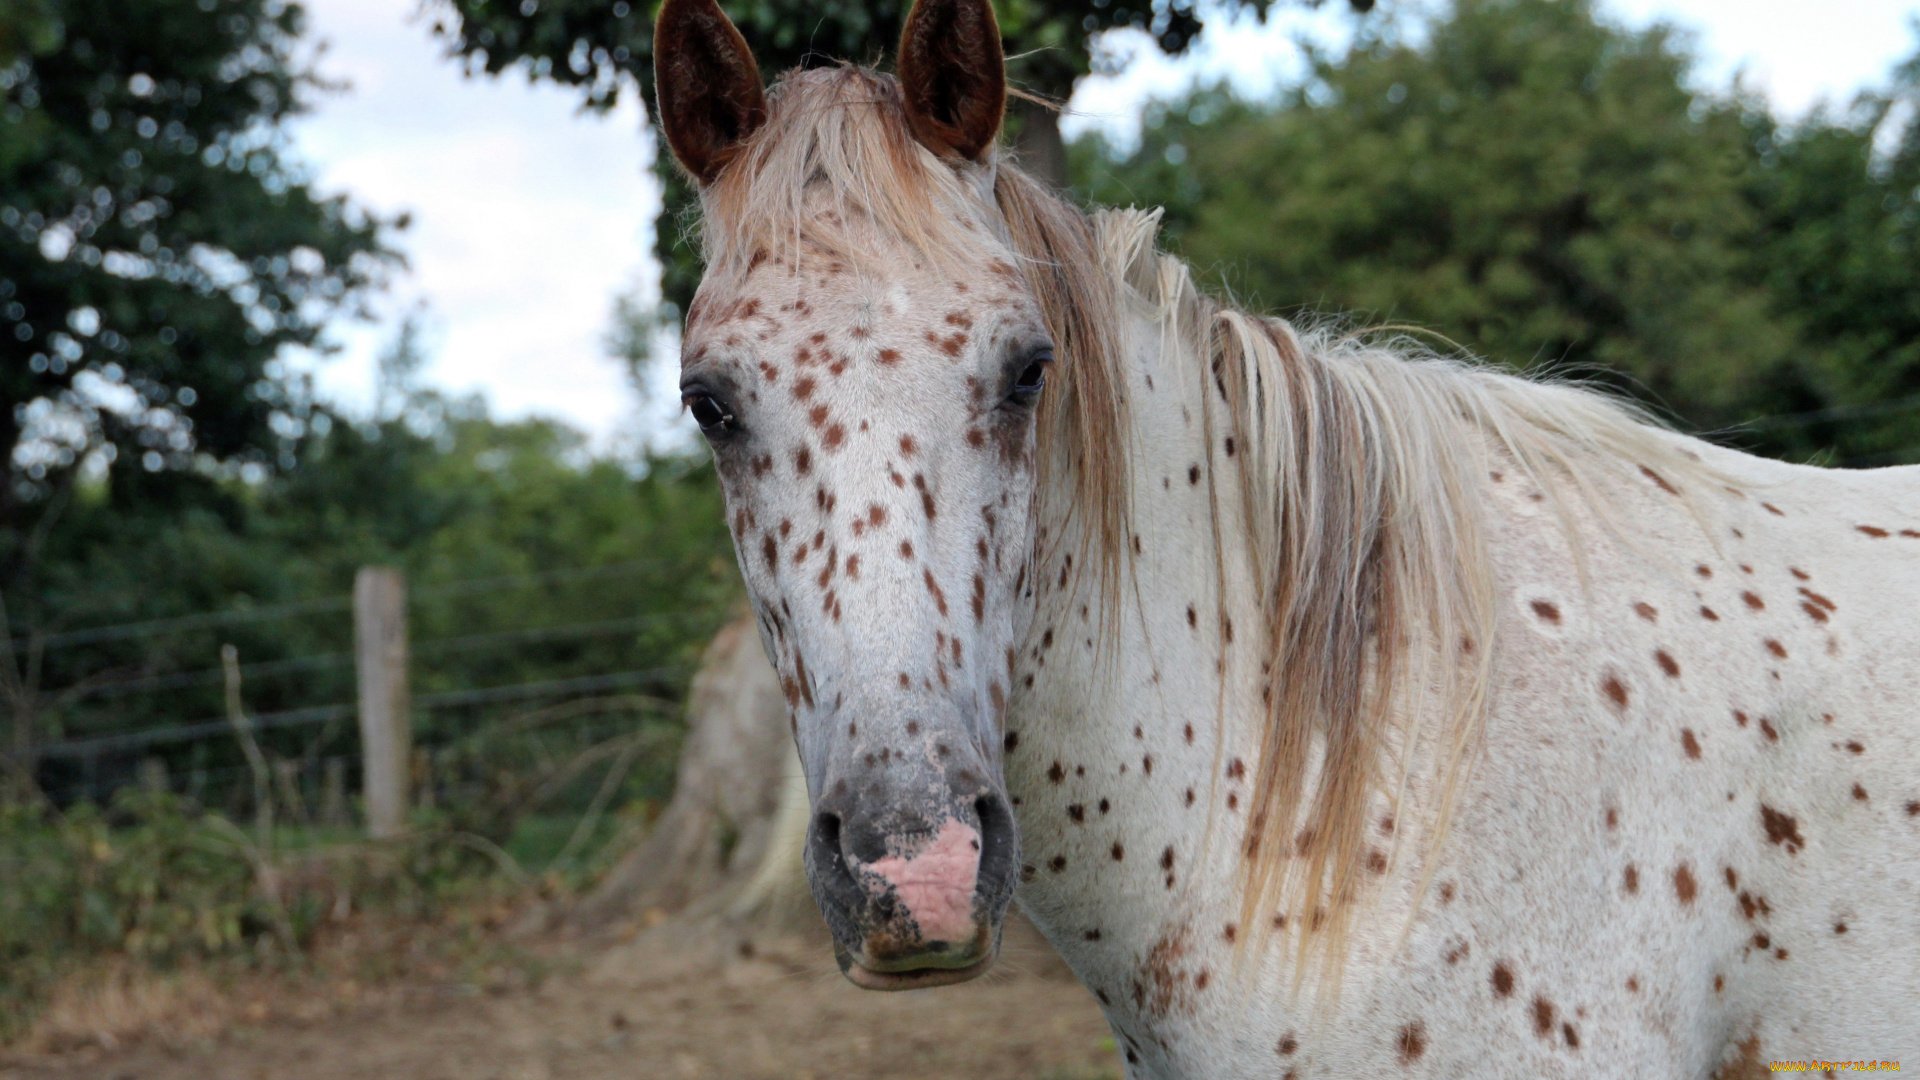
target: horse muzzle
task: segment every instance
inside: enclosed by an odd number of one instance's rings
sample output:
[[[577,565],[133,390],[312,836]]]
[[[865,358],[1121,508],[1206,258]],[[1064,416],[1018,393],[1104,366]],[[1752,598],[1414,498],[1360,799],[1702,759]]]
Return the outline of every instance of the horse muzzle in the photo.
[[[885,990],[921,988],[965,981],[985,972],[997,956],[1002,923],[1017,877],[1019,840],[1005,798],[996,790],[948,790],[929,797],[930,784],[868,792],[866,798],[829,797],[819,801],[810,826],[805,858],[809,882],[832,935],[837,959],[848,979],[863,988]]]

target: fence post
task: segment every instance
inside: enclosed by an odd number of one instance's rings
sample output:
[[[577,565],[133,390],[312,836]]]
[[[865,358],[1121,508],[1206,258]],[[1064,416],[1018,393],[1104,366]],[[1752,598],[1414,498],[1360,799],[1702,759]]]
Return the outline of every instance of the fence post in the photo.
[[[408,684],[408,641],[405,582],[398,568],[367,566],[357,572],[354,591],[355,650],[363,760],[363,787],[368,831],[376,840],[397,837],[405,830],[410,803],[408,795],[411,760],[410,704]]]

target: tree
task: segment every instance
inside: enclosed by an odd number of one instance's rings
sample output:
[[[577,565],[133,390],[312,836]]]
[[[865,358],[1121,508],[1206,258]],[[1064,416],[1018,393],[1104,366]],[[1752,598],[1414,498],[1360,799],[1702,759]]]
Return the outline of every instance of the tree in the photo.
[[[1897,70],[1890,87],[1861,94],[1847,110],[1820,109],[1797,125],[1783,125],[1764,113],[1750,117],[1749,199],[1758,210],[1759,230],[1753,241],[1754,275],[1774,296],[1776,310],[1795,325],[1801,345],[1767,399],[1755,403],[1754,412],[1768,416],[1752,437],[1770,451],[1802,458],[1816,454],[1844,464],[1879,465],[1920,461],[1920,218],[1920,118],[1909,111],[1905,126],[1895,130],[1900,102],[1920,106],[1919,50]]]
[[[1523,366],[1541,361],[1628,374],[1660,399],[1684,405],[1703,421],[1730,419],[1748,384],[1783,361],[1789,336],[1766,312],[1766,295],[1735,274],[1754,215],[1742,194],[1744,132],[1737,107],[1696,100],[1680,83],[1686,65],[1663,26],[1636,33],[1600,25],[1586,0],[1463,0],[1419,42],[1365,41],[1344,58],[1320,58],[1309,81],[1266,108],[1233,102],[1215,91],[1165,109],[1138,152],[1090,180],[1094,198],[1168,196],[1169,237],[1198,265],[1224,274],[1239,293],[1283,309],[1332,308],[1370,321],[1411,322],[1438,330],[1482,355]]]
[[[1308,81],[1260,104],[1208,89],[1152,109],[1140,148],[1117,156],[1095,138],[1072,148],[1079,190],[1096,201],[1167,206],[1165,238],[1201,271],[1256,306],[1429,327],[1482,356],[1521,368],[1546,363],[1641,395],[1700,430],[1720,431],[1757,417],[1862,404],[1920,392],[1920,271],[1909,254],[1920,212],[1910,195],[1920,177],[1920,139],[1911,125],[1885,161],[1871,158],[1874,134],[1911,81],[1863,99],[1843,124],[1823,114],[1786,128],[1740,91],[1697,95],[1685,87],[1688,59],[1662,25],[1638,32],[1600,24],[1587,0],[1460,0],[1411,41],[1384,34],[1317,62]],[[1799,456],[1837,445],[1841,459],[1920,441],[1908,414],[1904,437],[1883,426],[1842,437],[1837,425],[1762,426],[1730,436],[1753,449]]]
[[[322,85],[298,54],[303,10],[282,0],[45,0],[7,7],[0,23],[0,433],[8,475],[0,491],[0,588],[16,597],[84,462],[104,473],[114,503],[174,502],[211,476],[249,467],[256,476],[288,463],[312,406],[307,390],[276,359],[283,347],[313,345],[328,319],[350,310],[396,259],[380,240],[383,223],[339,197],[321,198],[288,155],[283,125]]]

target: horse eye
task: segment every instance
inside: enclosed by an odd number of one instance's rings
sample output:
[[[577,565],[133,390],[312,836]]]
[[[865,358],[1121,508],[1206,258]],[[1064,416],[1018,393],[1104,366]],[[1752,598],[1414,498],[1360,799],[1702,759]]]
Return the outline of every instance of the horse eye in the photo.
[[[1053,360],[1052,350],[1042,350],[1031,357],[1029,362],[1016,379],[1013,388],[1013,398],[1023,401],[1030,401],[1038,395],[1045,385],[1047,367]]]
[[[706,437],[710,440],[726,436],[736,427],[736,420],[731,412],[709,393],[696,390],[683,395],[683,402]]]

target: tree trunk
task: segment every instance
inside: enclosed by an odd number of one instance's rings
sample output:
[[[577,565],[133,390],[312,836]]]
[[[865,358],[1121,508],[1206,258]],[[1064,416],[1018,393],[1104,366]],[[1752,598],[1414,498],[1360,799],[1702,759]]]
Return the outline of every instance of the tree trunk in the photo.
[[[753,620],[746,616],[726,626],[707,649],[692,684],[687,707],[688,734],[677,771],[674,798],[645,841],[618,864],[576,914],[589,929],[627,922],[648,925],[693,906],[735,919],[817,920],[803,875],[801,849],[808,817],[808,797],[786,719],[787,712],[777,678],[765,657]]]
[[[1066,152],[1058,124],[1059,114],[1053,109],[1022,98],[1015,98],[1009,104],[1015,122],[1013,134],[1013,148],[1017,163],[1029,174],[1046,182],[1056,190],[1064,192],[1068,185]]]

